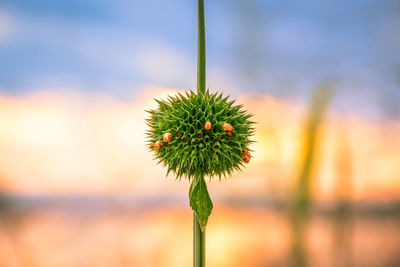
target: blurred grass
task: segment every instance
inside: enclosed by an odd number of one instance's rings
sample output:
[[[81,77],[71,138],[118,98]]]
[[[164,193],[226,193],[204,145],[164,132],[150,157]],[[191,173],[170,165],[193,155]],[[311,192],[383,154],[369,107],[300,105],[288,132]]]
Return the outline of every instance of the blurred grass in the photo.
[[[317,159],[319,142],[320,142],[320,126],[323,121],[323,116],[327,109],[333,93],[332,86],[327,83],[323,83],[314,89],[309,108],[307,121],[305,123],[304,141],[301,153],[301,168],[297,183],[295,186],[294,201],[294,207],[293,212],[303,214],[307,214],[311,203],[311,188],[313,183],[312,176],[313,167],[315,167]]]
[[[291,212],[292,232],[292,242],[293,266],[304,267],[309,266],[305,246],[306,230],[310,207],[312,203],[312,195],[311,191],[312,185],[315,180],[311,179],[313,175],[312,171],[316,164],[318,152],[317,150],[320,142],[320,126],[323,121],[323,117],[331,100],[333,92],[331,84],[323,83],[315,88],[309,106],[308,117],[305,123],[305,128],[302,151],[301,152],[301,168],[297,183],[295,185],[295,189]]]

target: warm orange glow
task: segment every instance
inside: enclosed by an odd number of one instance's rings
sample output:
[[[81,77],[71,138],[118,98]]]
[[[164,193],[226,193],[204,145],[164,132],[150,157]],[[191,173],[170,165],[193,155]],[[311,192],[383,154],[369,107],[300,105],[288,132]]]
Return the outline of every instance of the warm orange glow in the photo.
[[[39,92],[25,97],[0,97],[0,185],[7,190],[18,192],[110,192],[114,191],[150,189],[154,191],[177,190],[186,185],[175,183],[173,179],[162,179],[165,175],[165,170],[152,161],[152,155],[147,152],[145,145],[145,110],[157,106],[152,99],[175,93],[174,89],[150,88],[144,92],[138,100],[133,102],[124,102],[105,95],[81,95],[66,91],[62,93]],[[319,199],[332,199],[340,191],[341,185],[334,189],[339,177],[349,177],[351,181],[351,197],[355,199],[393,199],[400,194],[400,134],[400,123],[391,121],[377,123],[354,115],[332,114],[327,115],[322,127],[322,133],[318,156],[318,165],[315,169],[314,195]],[[289,101],[280,102],[265,94],[239,96],[238,102],[243,104],[255,115],[253,119],[258,122],[256,126],[255,144],[250,147],[252,158],[245,172],[237,174],[231,183],[224,184],[225,191],[216,183],[210,185],[211,190],[223,195],[227,192],[242,194],[263,195],[272,191],[276,194],[286,195],[298,173],[298,155],[302,142],[302,131],[306,109],[304,105]],[[345,166],[337,169],[337,160],[341,158],[341,153],[347,153],[351,160],[351,174]],[[337,148],[342,146],[343,138],[347,140],[345,150]]]

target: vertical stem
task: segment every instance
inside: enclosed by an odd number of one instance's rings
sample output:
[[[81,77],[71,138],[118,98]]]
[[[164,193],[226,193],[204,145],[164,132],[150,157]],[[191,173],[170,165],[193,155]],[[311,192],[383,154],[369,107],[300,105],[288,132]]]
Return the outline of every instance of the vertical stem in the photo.
[[[194,255],[193,260],[193,266],[196,267],[204,267],[205,265],[205,230],[203,233],[201,230],[200,224],[195,211],[193,211],[193,251]]]
[[[204,0],[198,0],[198,31],[197,72],[197,93],[205,93],[206,89],[206,51],[205,28]],[[205,232],[206,231],[202,232],[198,217],[195,211],[193,211],[193,267],[205,267]]]
[[[197,92],[200,93],[200,92],[205,93],[206,87],[206,48],[205,25],[204,4],[204,0],[198,0],[198,34],[197,69]]]

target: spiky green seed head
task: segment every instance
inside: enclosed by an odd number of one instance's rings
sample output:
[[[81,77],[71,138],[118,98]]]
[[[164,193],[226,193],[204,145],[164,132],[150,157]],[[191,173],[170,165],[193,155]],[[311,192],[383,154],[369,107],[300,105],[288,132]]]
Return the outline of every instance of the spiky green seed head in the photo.
[[[155,158],[169,169],[167,173],[174,172],[177,178],[186,177],[190,179],[197,176],[203,176],[215,177],[230,176],[234,170],[240,170],[244,162],[248,163],[248,160],[244,158],[243,151],[248,151],[254,130],[252,126],[253,122],[249,120],[252,115],[243,110],[241,105],[234,105],[235,101],[229,101],[227,97],[223,98],[222,94],[216,93],[211,94],[208,90],[204,93],[195,93],[191,91],[184,94],[179,93],[175,96],[170,96],[167,101],[157,100],[158,108],[154,110],[149,110],[150,118],[146,120],[149,127],[147,134],[147,144],[149,149],[155,152]]]

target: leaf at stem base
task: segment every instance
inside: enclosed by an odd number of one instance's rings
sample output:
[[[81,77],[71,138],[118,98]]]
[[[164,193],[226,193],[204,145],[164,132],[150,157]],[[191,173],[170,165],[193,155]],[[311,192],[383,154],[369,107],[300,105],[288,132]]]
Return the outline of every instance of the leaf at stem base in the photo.
[[[213,204],[209,195],[204,177],[197,177],[197,179],[193,179],[191,184],[189,193],[190,205],[197,215],[202,231],[204,231],[207,224],[208,218],[210,215],[213,208]]]

